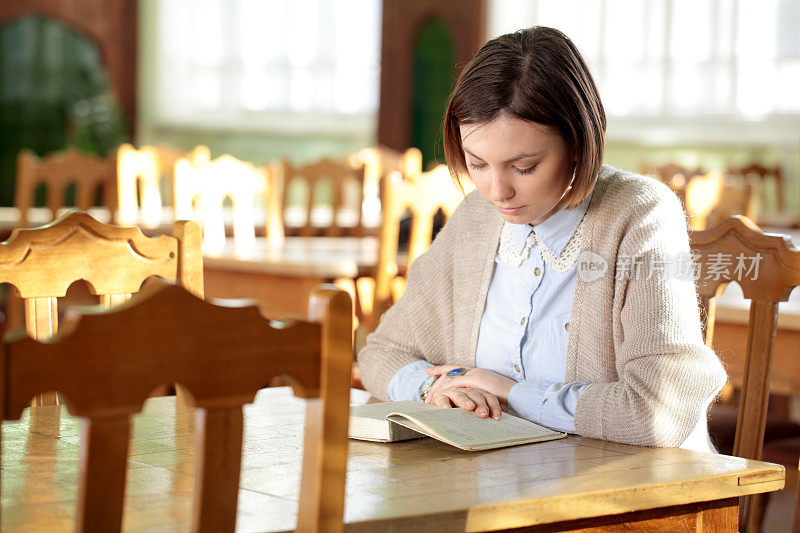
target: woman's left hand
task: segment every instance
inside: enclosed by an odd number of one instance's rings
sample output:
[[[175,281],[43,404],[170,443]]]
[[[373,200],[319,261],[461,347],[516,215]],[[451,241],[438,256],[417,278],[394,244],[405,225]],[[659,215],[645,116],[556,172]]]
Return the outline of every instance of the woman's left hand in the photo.
[[[426,369],[427,374],[440,377],[429,392],[426,398],[426,403],[434,404],[436,395],[441,391],[461,387],[469,387],[481,389],[497,397],[503,405],[507,405],[509,391],[517,382],[512,379],[487,369],[454,365],[441,365]],[[465,368],[467,373],[454,377],[443,376],[448,372],[459,368]]]

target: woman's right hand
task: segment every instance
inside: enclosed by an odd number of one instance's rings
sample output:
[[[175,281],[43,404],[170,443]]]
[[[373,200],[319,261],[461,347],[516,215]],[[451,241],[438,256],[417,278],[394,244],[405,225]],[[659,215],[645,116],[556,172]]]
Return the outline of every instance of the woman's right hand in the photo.
[[[446,408],[457,407],[467,411],[471,411],[480,418],[486,418],[490,416],[495,419],[499,419],[502,415],[502,411],[499,399],[494,395],[484,390],[471,387],[458,387],[437,391],[430,403],[439,408]]]

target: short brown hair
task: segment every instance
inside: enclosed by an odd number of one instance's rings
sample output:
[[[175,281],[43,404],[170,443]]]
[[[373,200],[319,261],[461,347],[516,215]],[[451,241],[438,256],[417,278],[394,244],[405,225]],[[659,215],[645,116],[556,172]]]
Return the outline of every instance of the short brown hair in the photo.
[[[459,127],[464,124],[478,124],[488,122],[503,113],[550,127],[560,134],[577,161],[575,179],[570,190],[565,197],[565,207],[575,207],[589,196],[602,163],[606,122],[605,112],[590,71],[578,50],[569,38],[558,30],[541,26],[537,26],[498,37],[485,43],[462,71],[450,98],[444,120],[443,132],[445,156],[451,173],[456,181],[467,171]]]

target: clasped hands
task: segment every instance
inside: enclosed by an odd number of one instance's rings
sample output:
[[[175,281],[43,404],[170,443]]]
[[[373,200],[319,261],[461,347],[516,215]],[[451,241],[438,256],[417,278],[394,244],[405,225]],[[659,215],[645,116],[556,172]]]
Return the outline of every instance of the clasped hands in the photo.
[[[517,382],[512,379],[487,369],[454,365],[443,365],[427,368],[426,374],[439,377],[428,393],[426,399],[426,403],[442,408],[458,407],[473,412],[480,418],[486,418],[490,416],[495,419],[500,418],[503,410],[507,409],[508,395],[510,390]],[[455,377],[450,377],[445,374],[450,371],[459,368],[465,368],[466,372]]]

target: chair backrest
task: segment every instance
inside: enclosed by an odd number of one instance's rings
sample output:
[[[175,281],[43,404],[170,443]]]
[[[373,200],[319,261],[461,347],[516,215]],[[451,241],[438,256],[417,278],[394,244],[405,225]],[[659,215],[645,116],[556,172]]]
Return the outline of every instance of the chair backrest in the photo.
[[[707,174],[704,170],[699,167],[692,169],[673,163],[668,163],[661,165],[641,165],[640,171],[642,174],[654,176],[671,188],[683,202],[685,199],[685,191],[690,179],[695,176]]]
[[[54,334],[58,326],[57,297],[64,297],[70,285],[79,280],[85,280],[104,306],[110,306],[126,301],[148,277],[157,276],[180,284],[201,298],[203,294],[203,282],[200,227],[196,222],[182,221],[174,223],[173,236],[145,237],[137,227],[124,227],[102,224],[85,212],[73,211],[63,215],[47,226],[27,229],[15,229],[8,240],[0,244],[0,282],[12,284],[17,289],[25,304],[25,327],[32,338],[41,339]]]
[[[148,228],[156,228],[162,222],[163,205],[166,205],[162,196],[162,179],[166,181],[163,186],[164,192],[171,192],[174,186],[174,166],[177,160],[184,155],[180,150],[166,145],[152,146],[143,146],[138,149],[127,143],[121,145],[117,151],[117,163],[118,223],[128,225],[141,225]],[[189,157],[196,158],[208,153],[208,148],[201,146],[196,148]]]
[[[135,299],[105,313],[90,310],[45,344],[28,338],[7,341],[2,366],[5,405],[2,410],[5,419],[18,419],[34,394],[55,389],[62,393],[71,414],[83,417],[76,530],[121,530],[131,416],[139,412],[150,391],[165,383],[180,382],[188,400],[196,409],[195,438],[195,482],[193,512],[193,531],[233,531],[235,526],[243,434],[243,405],[252,402],[257,391],[278,375],[289,376],[297,396],[319,399],[309,401],[297,529],[307,530],[341,531],[346,467],[350,367],[352,359],[351,306],[347,294],[331,287],[320,288],[311,296],[310,311],[319,323],[299,321],[279,329],[260,316],[256,306],[226,308],[205,302],[177,286],[154,284],[144,289]]]
[[[404,178],[409,179],[415,178],[422,173],[422,152],[418,149],[413,147],[406,149],[403,153],[383,146],[364,148],[353,154],[349,160],[353,167],[364,166],[363,211],[363,226],[373,229],[380,226],[382,213],[380,199],[380,181],[382,177],[393,172],[399,172]]]
[[[102,197],[103,207],[107,208],[112,216],[117,206],[116,195],[116,162],[113,154],[106,158],[101,158],[83,153],[75,149],[68,149],[40,159],[30,151],[22,151],[18,156],[16,181],[15,204],[21,214],[16,227],[25,227],[29,226],[28,211],[35,206],[35,193],[38,186],[43,183],[46,188],[46,204],[51,213],[50,221],[55,219],[58,210],[64,207],[67,188],[74,183],[75,190],[75,208],[86,210],[93,206],[98,189],[102,189]]]
[[[355,167],[346,161],[336,161],[326,158],[301,166],[296,166],[284,158],[280,165],[281,180],[283,191],[284,228],[287,235],[315,236],[339,236],[344,235],[359,236],[374,234],[377,228],[366,227],[363,223],[363,209],[365,174],[365,166],[359,162]],[[303,189],[306,193],[301,197]]]
[[[463,191],[459,189],[453,181],[448,169],[445,165],[440,165],[429,171],[421,174],[413,179],[403,179],[399,172],[384,175],[381,185],[381,201],[383,213],[383,221],[381,227],[378,264],[377,263],[373,303],[370,312],[369,329],[373,330],[383,314],[402,291],[402,283],[399,291],[394,281],[399,271],[398,264],[398,239],[401,218],[409,211],[411,220],[406,266],[410,267],[414,260],[431,245],[434,218],[440,210],[447,220],[467,194],[475,187],[468,178],[462,179]]]
[[[725,186],[723,175],[715,170],[704,175],[693,176],[689,178],[685,188],[684,204],[689,218],[689,224],[692,230],[701,230],[707,227],[708,218],[712,211],[719,206]]]
[[[210,151],[206,146],[200,145],[189,154],[176,160],[173,169],[173,196],[174,216],[180,220],[190,220],[199,218],[195,203],[202,189],[202,184],[198,177],[197,169],[211,162]]]
[[[745,371],[742,386],[733,451],[734,455],[748,459],[760,459],[763,445],[769,392],[769,378],[777,326],[778,302],[787,301],[792,290],[800,284],[800,250],[793,248],[789,236],[763,233],[755,224],[745,217],[735,216],[712,228],[690,233],[692,248],[696,262],[695,276],[705,318],[706,345],[713,346],[715,307],[715,297],[723,292],[728,284],[734,280],[741,287],[744,297],[751,301]],[[746,522],[748,513],[752,514],[749,509],[742,514]]]
[[[355,168],[360,164],[365,166],[365,181],[377,183],[383,175],[396,171],[401,173],[404,177],[414,177],[422,173],[422,154],[419,149],[412,147],[402,152],[393,150],[384,146],[376,146],[378,147],[363,148],[351,156],[350,162]]]
[[[718,224],[732,216],[739,215],[745,216],[751,220],[755,220],[758,214],[760,183],[749,180],[734,180],[728,175],[724,176],[718,171],[712,171],[704,175],[699,175],[690,177],[685,188],[684,204],[689,217],[690,227],[694,230],[701,230]]]
[[[764,182],[771,179],[774,180],[774,208],[782,212],[784,208],[784,173],[781,165],[767,166],[755,162],[739,167],[729,167],[727,173],[730,175],[738,177],[747,185],[757,185],[762,191],[766,189]]]
[[[275,174],[269,166],[260,168],[227,154],[210,161],[192,163],[184,158],[176,163],[175,186],[176,216],[192,218],[202,222],[204,231],[204,252],[212,254],[221,253],[225,247],[226,237],[226,211],[224,207],[226,198],[230,200],[232,217],[234,247],[237,254],[248,255],[254,250],[256,235],[256,217],[263,213],[265,233],[270,244],[280,244],[283,240],[283,231],[278,183]]]

